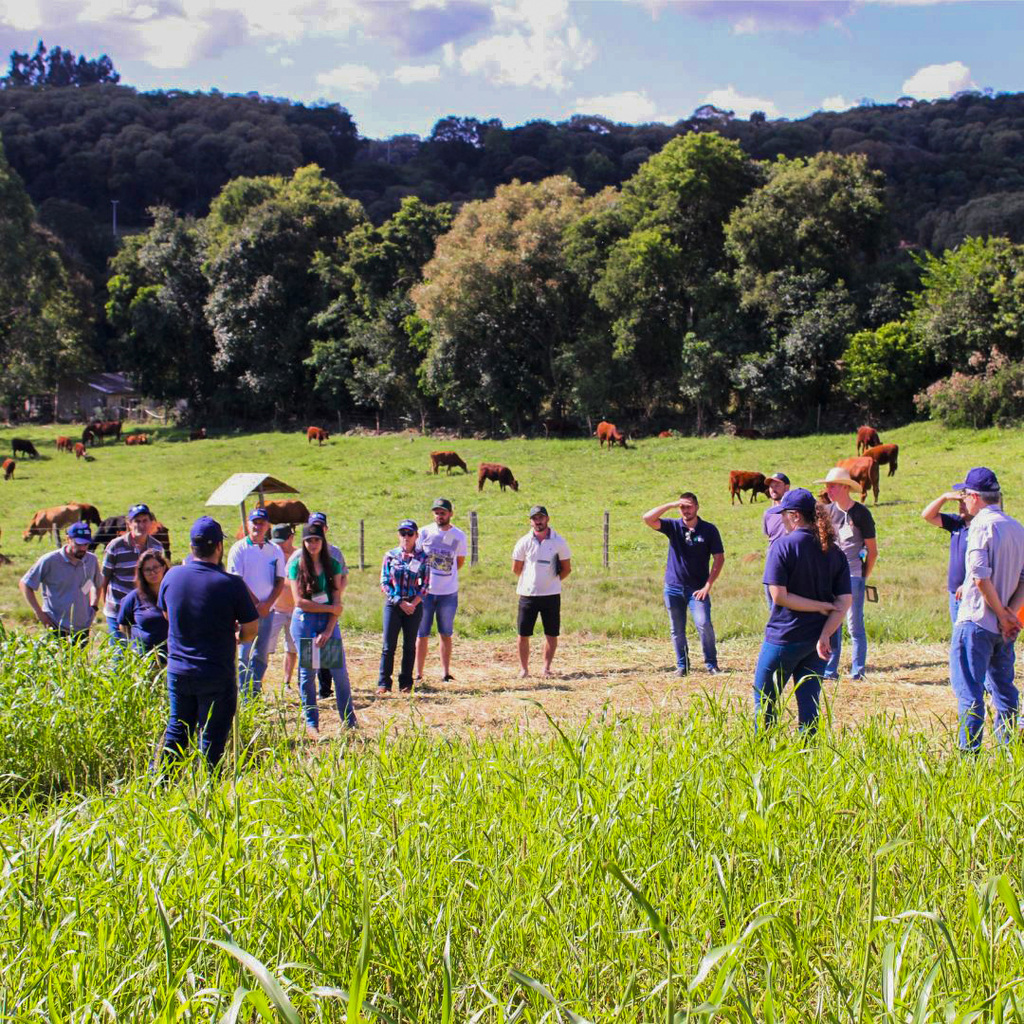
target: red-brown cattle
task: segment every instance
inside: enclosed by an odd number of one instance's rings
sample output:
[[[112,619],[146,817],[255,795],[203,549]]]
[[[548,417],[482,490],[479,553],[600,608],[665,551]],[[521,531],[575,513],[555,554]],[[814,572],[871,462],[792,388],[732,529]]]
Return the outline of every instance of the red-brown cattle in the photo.
[[[76,458],[80,459],[86,456],[86,450],[85,446],[81,442],[77,442],[74,446],[74,451]]]
[[[95,506],[82,503],[70,503],[37,511],[23,535],[23,540],[27,541],[34,537],[47,536],[55,525],[59,529],[81,520],[93,523],[98,526],[102,521]]]
[[[301,500],[293,499],[278,499],[266,501],[262,507],[266,509],[268,516],[268,521],[272,524],[286,523],[294,526],[306,524],[310,514],[307,507]],[[246,535],[245,527],[240,527],[236,533],[236,539],[240,539]]]
[[[72,449],[72,443],[69,437],[65,436],[59,436],[56,440],[56,447],[58,451],[71,453]]]
[[[518,491],[519,485],[509,468],[500,464],[480,463],[478,469],[478,491],[482,490],[485,481],[489,480],[498,482],[502,491],[509,487],[514,491]]]
[[[2,466],[4,474],[4,480],[10,480],[14,474],[16,463],[13,458],[5,458],[3,461]]]
[[[206,439],[207,435],[205,427],[191,431],[189,435],[189,440],[192,441]]]
[[[879,446],[881,443],[878,433],[873,427],[867,426],[860,426],[857,431],[857,452],[859,457],[866,449],[875,446]]]
[[[743,503],[742,493],[745,489],[751,491],[750,503],[754,502],[758,494],[769,496],[765,475],[759,472],[738,471],[732,470],[729,476],[729,487],[732,505],[735,501],[735,497],[739,497],[741,504]]]
[[[306,431],[307,439],[307,443],[317,440],[319,447],[330,438],[329,432],[325,429],[314,426],[309,426]]]
[[[468,468],[466,464],[456,452],[452,451],[436,451],[430,453],[430,466],[433,474],[437,475],[440,467],[443,466],[447,467],[447,474],[450,475],[453,467],[461,467],[464,472],[468,473]]]
[[[861,488],[860,501],[864,502],[869,488],[873,490],[875,504],[877,504],[879,489],[879,465],[874,459],[864,456],[844,459],[836,464],[846,470],[848,474]]]
[[[94,440],[98,439],[102,441],[103,437],[113,437],[119,442],[121,438],[122,428],[122,421],[94,421],[87,426],[86,431],[92,434],[91,440],[87,442],[83,433],[83,443],[90,443]]]
[[[898,467],[898,462],[899,446],[896,444],[883,444],[866,449],[863,453],[864,457],[869,457],[875,460],[879,465],[888,465],[889,469],[888,476],[894,476]]]
[[[658,438],[670,438],[673,436],[671,431],[667,430],[663,430],[658,434]]]
[[[626,448],[626,441],[624,436],[618,429],[615,424],[605,421],[601,421],[597,426],[595,434],[599,441],[602,448],[607,440],[609,449],[610,449],[617,443]]]

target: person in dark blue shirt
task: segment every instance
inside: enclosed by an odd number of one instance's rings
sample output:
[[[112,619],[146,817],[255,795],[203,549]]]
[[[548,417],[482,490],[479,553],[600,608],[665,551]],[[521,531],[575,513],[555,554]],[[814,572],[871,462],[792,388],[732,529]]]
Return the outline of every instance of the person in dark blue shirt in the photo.
[[[769,549],[763,583],[768,587],[773,602],[755,672],[754,689],[755,712],[767,727],[777,720],[779,698],[786,681],[794,678],[800,730],[814,730],[817,721],[822,675],[831,650],[831,640],[852,602],[850,572],[846,557],[836,544],[830,513],[805,488],[788,491],[771,513],[782,517],[788,533],[776,540]]]
[[[223,533],[218,522],[204,515],[191,526],[191,561],[168,571],[160,587],[158,605],[168,619],[167,673],[170,709],[164,744],[164,758],[173,760],[181,757],[197,729],[201,727],[200,747],[211,768],[216,766],[223,753],[237,704],[236,639],[244,643],[254,639],[258,630],[257,609],[242,578],[225,573],[221,565],[223,554]]]
[[[683,677],[690,671],[686,632],[687,611],[691,614],[700,639],[706,668],[709,674],[716,675],[719,671],[715,636],[711,616],[710,590],[721,573],[725,558],[721,537],[717,527],[697,517],[699,505],[696,495],[685,491],[678,500],[654,508],[644,514],[643,521],[650,528],[666,535],[669,545],[664,584],[664,602],[670,616],[670,630],[676,656],[676,674]],[[671,509],[679,509],[681,518],[661,518]]]
[[[160,586],[169,566],[161,551],[148,548],[137,559],[134,577],[134,588],[119,601],[116,617],[116,624],[119,630],[128,630],[131,641],[144,653],[156,651],[161,664],[166,662],[167,620],[158,604]]]
[[[951,490],[933,500],[921,513],[923,519],[933,525],[945,530],[950,534],[949,559],[947,574],[948,599],[951,622],[955,625],[959,608],[962,589],[966,574],[966,559],[968,527],[973,517],[968,512],[964,503],[962,491]],[[950,514],[939,511],[944,503],[954,501],[959,503],[958,514]]]

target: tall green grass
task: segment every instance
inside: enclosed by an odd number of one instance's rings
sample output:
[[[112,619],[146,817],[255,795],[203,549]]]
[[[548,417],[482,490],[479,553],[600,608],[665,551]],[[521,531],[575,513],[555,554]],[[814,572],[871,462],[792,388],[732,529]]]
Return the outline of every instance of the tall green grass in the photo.
[[[1017,748],[964,760],[950,744],[883,719],[806,744],[787,731],[758,739],[749,723],[708,702],[677,718],[607,719],[574,732],[447,740],[422,734],[340,745],[301,760],[270,754],[255,769],[211,782],[199,771],[164,789],[141,778],[85,796],[6,810],[0,820],[0,1020],[50,1020],[525,1021],[1022,1021],[1024,1012],[1024,922],[1019,905],[1024,754]]]

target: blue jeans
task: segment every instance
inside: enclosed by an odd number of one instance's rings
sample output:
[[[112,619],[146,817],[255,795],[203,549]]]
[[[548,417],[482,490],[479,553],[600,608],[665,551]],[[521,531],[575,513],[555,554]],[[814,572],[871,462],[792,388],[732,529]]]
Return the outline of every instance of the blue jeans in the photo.
[[[855,679],[864,676],[866,666],[867,642],[864,620],[865,580],[861,577],[851,577],[852,603],[846,617],[846,625],[852,639],[852,657],[851,674]],[[825,678],[838,678],[843,629],[841,624],[831,638],[832,652],[824,671]]]
[[[412,614],[405,614],[398,605],[385,604],[383,611],[383,643],[379,669],[378,688],[390,691],[392,687],[392,677],[399,633],[402,634],[402,656],[399,677],[399,690],[411,693],[413,686],[413,674],[417,632],[423,613],[422,601]]]
[[[197,730],[201,731],[199,746],[211,769],[217,765],[223,754],[237,705],[237,688],[234,679],[214,680],[168,674],[167,679],[170,706],[168,723],[165,732],[163,757],[165,762],[179,760],[184,754]]]
[[[814,730],[818,715],[822,675],[826,662],[816,651],[817,637],[813,640],[783,644],[763,642],[755,671],[754,688],[754,707],[760,722],[762,715],[764,724],[768,728],[776,722],[778,714],[778,700],[787,681],[795,679],[799,726],[801,730]]]
[[[686,589],[683,594],[671,593],[666,589],[664,593],[664,603],[669,613],[671,638],[675,649],[677,669],[689,672],[690,666],[686,634],[687,610],[691,614],[700,639],[705,666],[709,669],[717,668],[717,654],[715,634],[711,618],[711,602],[710,597],[702,601],[693,598],[693,589]]]
[[[959,742],[962,750],[977,750],[981,745],[985,715],[984,692],[988,689],[996,713],[995,732],[1000,742],[1007,742],[1015,732],[1018,710],[1018,691],[1014,684],[1014,644],[1003,639],[1001,634],[992,632],[969,620],[954,627],[950,651],[951,684],[958,703],[960,723]]]
[[[127,646],[127,640],[117,623],[116,616],[104,615],[107,626],[109,637],[109,641],[112,645],[122,647]]]
[[[262,691],[262,681],[267,669],[273,642],[276,638],[274,628],[274,614],[272,609],[269,614],[259,620],[257,636],[254,640],[238,645],[238,686],[243,702]]]
[[[427,594],[422,601],[423,613],[418,630],[418,637],[426,637],[430,636],[435,614],[437,621],[437,627],[439,635],[449,637],[453,635],[454,621],[458,606],[458,592],[454,593],[437,595]]]
[[[961,602],[956,597],[955,592],[949,592],[949,611],[952,624],[955,626],[959,608]]]
[[[333,678],[336,703],[340,719],[346,726],[353,727],[357,725],[353,704],[344,648],[342,648],[342,667],[328,670]],[[317,700],[317,669],[303,667],[300,661],[298,670],[300,697],[306,724],[314,728],[319,728],[319,714]],[[329,616],[325,613],[312,613],[294,609],[290,624],[290,632],[297,648],[301,651],[299,640],[316,637],[325,629]],[[340,629],[336,623],[331,637],[340,639]]]

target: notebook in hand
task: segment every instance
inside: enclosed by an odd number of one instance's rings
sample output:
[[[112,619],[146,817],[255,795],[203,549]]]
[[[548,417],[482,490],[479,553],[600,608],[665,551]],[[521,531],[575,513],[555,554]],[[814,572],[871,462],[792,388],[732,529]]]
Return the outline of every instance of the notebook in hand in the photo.
[[[333,669],[340,669],[343,665],[343,650],[341,638],[331,638],[320,648],[316,647],[313,638],[304,638],[299,640],[299,664],[301,668],[314,669],[324,668]]]

